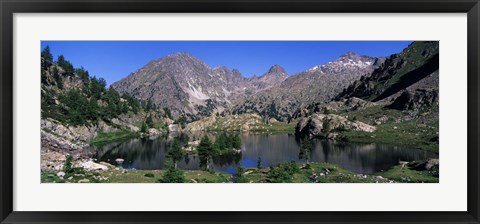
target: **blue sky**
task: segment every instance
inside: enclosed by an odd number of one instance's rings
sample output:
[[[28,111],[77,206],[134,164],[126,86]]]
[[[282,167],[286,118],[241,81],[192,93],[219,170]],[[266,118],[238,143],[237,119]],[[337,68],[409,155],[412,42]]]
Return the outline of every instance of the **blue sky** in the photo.
[[[90,75],[104,78],[108,85],[123,78],[142,67],[150,61],[156,59],[179,52],[188,52],[203,61],[211,67],[224,65],[231,69],[236,68],[246,77],[250,77],[255,74],[262,75],[274,64],[279,64],[291,75],[308,69],[317,65],[331,61],[348,51],[371,56],[387,56],[401,51],[411,43],[411,41],[41,41],[41,49],[48,45],[55,59],[61,54],[76,67],[82,66],[89,71]]]

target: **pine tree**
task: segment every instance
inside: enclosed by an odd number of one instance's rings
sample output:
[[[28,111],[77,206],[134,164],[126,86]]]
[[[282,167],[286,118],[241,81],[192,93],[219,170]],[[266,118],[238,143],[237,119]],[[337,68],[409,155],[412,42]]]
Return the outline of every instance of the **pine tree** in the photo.
[[[92,97],[96,100],[102,99],[101,98],[102,94],[106,91],[106,82],[103,78],[99,78],[97,79],[94,75],[90,80],[90,82],[88,86],[88,95]]]
[[[59,73],[59,71],[57,67],[55,65],[52,70],[52,74],[56,84],[59,89],[63,89],[63,80]]]
[[[53,57],[50,51],[50,50],[49,46],[47,46],[42,50],[41,54],[42,60],[43,58],[42,64],[42,68],[45,69],[46,69],[52,65],[53,61]]]
[[[150,99],[148,101],[147,99],[147,104],[146,104],[145,109],[146,111],[150,111],[154,108],[152,108],[152,103]]]
[[[213,145],[208,137],[209,136],[204,135],[201,140],[198,146],[197,145],[197,149],[200,161],[200,167],[204,168],[206,170],[210,170],[210,166],[209,165],[215,153],[215,151],[213,147]]]
[[[77,68],[75,69],[75,73],[83,80],[81,81],[87,82],[89,79],[89,72],[83,68],[83,66],[79,68]]]
[[[144,121],[143,123],[142,121],[141,129],[140,127],[140,132],[145,133],[147,132],[147,126]]]
[[[262,169],[263,165],[262,167],[262,158],[258,157],[257,164],[257,169]]]
[[[220,152],[226,150],[228,147],[228,139],[225,133],[221,133],[215,140],[215,144],[214,145],[216,150]]]
[[[262,167],[262,162],[261,157],[258,157],[257,164],[257,169],[262,169],[263,165]]]
[[[313,147],[313,145],[310,139],[307,138],[309,137],[305,137],[301,142],[300,150],[299,155],[299,159],[303,159],[306,160],[307,164],[309,161],[310,153]]]
[[[242,144],[240,136],[238,134],[234,134],[236,135],[233,135],[232,140],[232,147],[235,149],[241,149]]]
[[[168,158],[172,159],[174,166],[174,168],[177,168],[177,163],[186,156],[185,155],[184,151],[181,148],[177,139],[174,139],[174,140],[170,149],[168,152]]]
[[[168,118],[173,119],[171,112],[172,111],[168,108],[166,107],[164,108],[165,114]]]
[[[322,127],[322,129],[323,133],[328,134],[330,130],[330,123],[328,119],[327,118],[326,116],[323,120]]]
[[[151,116],[152,115],[149,115],[146,120],[145,122],[148,128],[153,128],[154,124],[153,120]]]
[[[63,69],[67,75],[73,75],[74,73],[74,68],[72,64],[67,60],[65,58],[63,55],[59,55],[57,59],[57,65],[63,68]]]

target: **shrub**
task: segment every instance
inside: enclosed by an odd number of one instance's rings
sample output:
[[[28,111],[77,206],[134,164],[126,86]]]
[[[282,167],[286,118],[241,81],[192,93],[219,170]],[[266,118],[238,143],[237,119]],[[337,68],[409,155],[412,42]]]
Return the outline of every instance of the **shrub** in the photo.
[[[159,182],[164,183],[184,183],[185,181],[184,172],[178,169],[176,169],[172,166],[168,166],[170,167],[166,170],[161,179],[158,180]]]
[[[248,181],[249,180],[245,177],[244,172],[244,168],[240,166],[238,166],[236,172],[235,176],[234,176],[235,178],[234,179],[235,183],[247,183]]]
[[[298,172],[299,172],[299,168],[297,166],[294,162],[292,162],[285,164],[281,164],[275,167],[270,167],[270,170],[268,176],[267,176],[270,182],[275,183],[288,183],[292,182],[293,175]]]
[[[258,169],[262,169],[262,162],[261,157],[258,157],[257,163],[257,167]]]
[[[323,112],[323,114],[327,114],[326,115],[330,114],[330,112],[327,107],[324,107]]]
[[[323,120],[322,126],[322,130],[325,134],[329,133],[330,129],[330,123],[328,119],[327,118],[326,116]]]
[[[154,174],[152,173],[147,173],[143,176],[147,177],[152,178],[154,177]]]
[[[63,170],[66,174],[69,174],[74,173],[73,164],[73,158],[69,153],[66,157],[66,159],[64,163]]]
[[[154,123],[152,118],[150,114],[146,119],[145,122],[148,128],[152,128],[154,127]]]

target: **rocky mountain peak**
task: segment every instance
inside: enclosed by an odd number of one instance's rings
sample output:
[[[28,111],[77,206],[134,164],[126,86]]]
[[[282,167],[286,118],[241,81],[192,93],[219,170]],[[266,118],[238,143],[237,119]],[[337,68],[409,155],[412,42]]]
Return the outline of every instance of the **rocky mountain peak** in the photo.
[[[338,58],[337,61],[357,61],[369,62],[374,60],[375,58],[373,57],[362,55],[356,53],[351,51],[349,51],[345,53]]]
[[[218,66],[212,69],[215,71],[218,71],[225,72],[230,70],[225,66]]]
[[[233,76],[238,77],[243,77],[239,70],[237,69],[233,69],[232,72]]]
[[[172,54],[157,60],[158,63],[166,63],[175,65],[186,66],[196,66],[209,67],[204,62],[189,53],[185,52],[180,52],[178,53]]]
[[[340,58],[348,58],[353,59],[359,56],[360,56],[360,55],[354,52],[350,51],[349,51],[345,53],[340,56]]]
[[[287,74],[284,68],[277,64],[273,64],[275,65],[271,66],[267,73],[264,75],[273,75],[282,76]]]
[[[351,51],[348,51],[335,60],[321,65],[316,66],[306,71],[309,72],[319,72],[327,74],[338,73],[344,73],[345,68],[349,72],[356,73],[358,69],[362,70],[370,68],[375,68],[383,62],[386,58],[379,58],[363,55],[361,55]]]
[[[165,58],[195,58],[194,56],[187,52],[176,52],[178,53],[171,54],[166,56]]]

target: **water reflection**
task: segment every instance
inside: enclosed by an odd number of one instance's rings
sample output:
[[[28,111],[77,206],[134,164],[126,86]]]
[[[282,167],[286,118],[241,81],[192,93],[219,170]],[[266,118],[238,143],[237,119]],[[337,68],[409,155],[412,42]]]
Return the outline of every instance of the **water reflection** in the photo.
[[[359,173],[368,174],[384,170],[398,164],[398,161],[410,161],[438,157],[438,155],[424,151],[388,145],[342,143],[316,140],[310,154],[310,162],[327,162],[337,164],[349,170]],[[293,135],[284,134],[266,135],[259,134],[251,135],[243,134],[242,139],[242,146],[241,153],[225,155],[214,159],[214,171],[234,173],[236,166],[240,164],[245,167],[256,167],[258,158],[261,158],[263,167],[291,161],[302,161],[298,159],[300,141]],[[94,148],[97,152],[97,160],[115,163],[115,158],[122,158],[126,161],[122,164],[125,168],[148,169],[162,169],[165,165],[167,152],[173,136],[154,139],[133,139],[125,141],[112,143]],[[187,161],[181,161],[177,166],[182,169],[193,170],[199,169],[199,158],[195,155],[188,155]],[[185,144],[187,140],[195,140],[201,138],[200,134],[180,138],[181,145]],[[215,139],[215,134],[209,133],[210,138]]]

